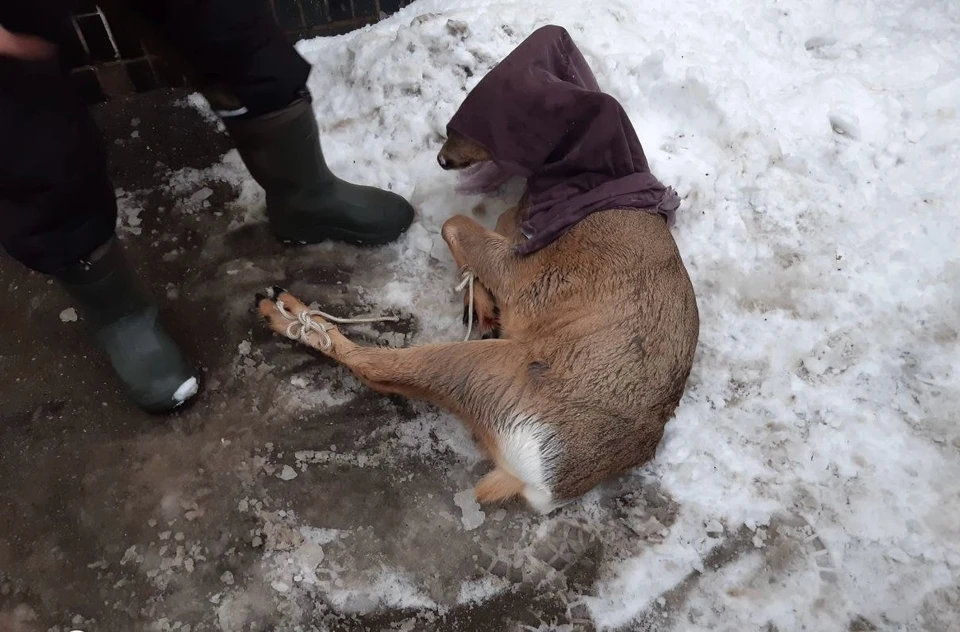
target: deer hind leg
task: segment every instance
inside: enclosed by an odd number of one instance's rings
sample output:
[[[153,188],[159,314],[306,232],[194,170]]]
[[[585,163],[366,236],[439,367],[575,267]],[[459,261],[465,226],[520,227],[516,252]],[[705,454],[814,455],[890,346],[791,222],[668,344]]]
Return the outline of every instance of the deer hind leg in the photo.
[[[558,499],[554,489],[557,467],[561,454],[560,445],[555,432],[533,415],[515,414],[498,423],[494,460],[496,467],[479,482],[475,490],[478,503],[484,504],[522,497],[530,507],[542,514],[547,514],[566,503]]]
[[[512,499],[523,494],[526,484],[508,471],[500,467],[496,467],[482,478],[475,488],[476,501],[481,504],[488,504]]]

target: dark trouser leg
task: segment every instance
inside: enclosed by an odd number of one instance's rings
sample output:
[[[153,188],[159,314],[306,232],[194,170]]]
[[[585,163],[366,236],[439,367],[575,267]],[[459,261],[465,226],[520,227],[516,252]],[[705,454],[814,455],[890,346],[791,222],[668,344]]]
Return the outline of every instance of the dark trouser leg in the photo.
[[[73,265],[109,239],[114,233],[117,212],[113,188],[107,175],[104,149],[97,129],[85,107],[78,101],[57,62],[23,62],[0,59],[0,210],[0,242],[8,253],[32,269],[46,273],[56,273]]]
[[[188,63],[213,108],[219,113],[254,179],[266,190],[268,218],[274,234],[284,241],[310,243],[331,239],[361,244],[378,244],[392,241],[407,229],[415,215],[411,206],[398,195],[374,188],[354,185],[339,179],[328,170],[320,145],[319,132],[306,86],[310,65],[298,54],[279,29],[263,0],[134,0],[129,3],[157,35]],[[123,0],[108,0],[107,7],[119,2]]]
[[[275,23],[265,0],[104,0],[101,4],[110,19],[118,22],[117,28],[135,28],[145,32],[148,45],[153,44],[161,55],[176,55],[178,65],[186,65],[191,80],[213,101],[211,105],[222,113],[252,117],[277,111],[306,96],[306,82],[311,68],[287,40]]]
[[[112,185],[107,174],[105,151],[97,128],[85,107],[76,97],[59,61],[29,62],[0,58],[0,243],[13,256],[32,269],[54,275],[65,290],[70,293],[132,399],[145,410],[162,413],[176,408],[195,394],[198,386],[196,375],[184,361],[180,351],[157,321],[157,310],[128,267],[115,236],[116,206]],[[20,3],[17,16],[9,6],[0,8],[0,20],[16,31],[40,35],[59,43],[66,17],[34,12],[27,14]]]

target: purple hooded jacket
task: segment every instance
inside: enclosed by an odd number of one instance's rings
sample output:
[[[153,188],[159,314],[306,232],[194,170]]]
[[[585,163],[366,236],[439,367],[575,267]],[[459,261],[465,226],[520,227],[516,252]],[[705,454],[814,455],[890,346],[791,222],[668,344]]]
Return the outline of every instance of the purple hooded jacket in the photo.
[[[600,91],[595,75],[565,29],[548,25],[535,31],[476,85],[448,124],[448,132],[456,132],[485,148],[493,157],[493,164],[473,171],[471,190],[489,191],[515,175],[526,178],[530,204],[522,219],[521,228],[527,239],[516,247],[519,254],[530,254],[550,244],[591,213],[616,208],[634,209],[659,214],[672,226],[680,200],[672,188],[664,186],[651,174],[641,145],[623,107],[611,96]]]

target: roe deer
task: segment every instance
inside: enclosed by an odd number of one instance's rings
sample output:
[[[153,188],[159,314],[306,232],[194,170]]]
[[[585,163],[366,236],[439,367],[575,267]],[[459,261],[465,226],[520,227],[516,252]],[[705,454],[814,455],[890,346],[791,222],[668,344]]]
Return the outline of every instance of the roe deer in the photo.
[[[479,503],[486,503],[521,496],[535,509],[545,514],[589,491],[604,480],[652,459],[667,423],[681,399],[692,365],[699,335],[699,317],[694,290],[674,240],[664,219],[657,214],[615,209],[590,214],[552,244],[522,257],[512,248],[521,238],[519,223],[525,199],[518,205],[500,216],[493,232],[464,216],[454,216],[444,223],[441,231],[457,265],[474,273],[477,282],[474,307],[485,335],[495,338],[403,348],[375,348],[356,345],[320,316],[308,316],[318,328],[304,328],[301,340],[342,364],[376,391],[430,401],[453,412],[467,424],[495,466],[474,489]],[[297,317],[307,310],[301,301],[280,289],[257,297],[259,311],[274,332],[287,335],[291,321],[282,311]],[[487,153],[452,133],[437,158],[444,169],[461,169],[489,159]]]

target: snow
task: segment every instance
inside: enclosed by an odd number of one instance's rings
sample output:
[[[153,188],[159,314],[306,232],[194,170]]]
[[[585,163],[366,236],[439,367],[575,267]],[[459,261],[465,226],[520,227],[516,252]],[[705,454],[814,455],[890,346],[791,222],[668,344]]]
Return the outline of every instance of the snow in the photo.
[[[456,179],[435,164],[445,124],[475,81],[539,25],[555,23],[568,28],[606,89],[622,102],[637,129],[654,173],[684,197],[674,234],[697,290],[702,336],[688,389],[653,463],[627,481],[637,488],[654,484],[678,508],[669,525],[641,510],[614,515],[593,494],[554,517],[534,519],[543,528],[578,518],[620,556],[606,558],[594,594],[581,596],[591,619],[602,630],[630,624],[667,603],[690,629],[844,629],[859,618],[895,629],[960,627],[960,613],[952,608],[960,581],[960,343],[960,217],[953,202],[960,187],[960,5],[945,0],[913,2],[794,0],[768,3],[679,0],[642,7],[624,0],[597,4],[563,1],[421,0],[378,25],[348,35],[300,42],[297,48],[315,65],[310,83],[328,162],[344,179],[390,188],[411,199],[418,209],[418,220],[399,243],[386,248],[399,263],[393,274],[365,286],[376,307],[416,315],[420,327],[411,345],[461,338],[455,267],[438,234],[442,222],[454,213],[473,214],[489,226],[512,197],[487,200],[454,194]],[[380,573],[358,571],[344,586],[325,579],[316,584],[327,603],[353,612],[384,607],[440,608],[419,590],[415,571],[385,567]],[[380,466],[400,454],[450,452],[464,468],[477,458],[450,417],[422,407],[420,416],[362,454],[365,464]],[[324,369],[324,386],[291,380],[285,397],[301,408],[345,405],[361,387],[340,369]],[[236,226],[262,219],[262,197],[232,152],[210,172],[241,187]],[[463,527],[484,535],[499,525],[457,496]],[[297,455],[298,467],[329,461],[357,466],[359,455],[318,450]],[[500,587],[464,580],[461,600],[482,600]],[[195,195],[199,174],[185,171],[176,181],[201,207],[206,193]],[[611,535],[617,525],[642,534],[642,545]],[[268,575],[271,581],[298,591],[291,574]],[[281,561],[267,542],[264,564],[275,569]],[[678,604],[663,596],[673,589],[684,594]]]
[[[475,603],[484,601],[503,592],[508,586],[507,582],[493,575],[489,575],[479,580],[465,582],[461,585],[457,601],[458,604]]]
[[[283,465],[281,472],[277,475],[281,480],[288,481],[295,479],[297,477],[297,473],[292,467],[288,465]]]
[[[454,502],[461,510],[462,514],[461,521],[465,530],[470,531],[482,525],[485,519],[485,512],[481,510],[480,506],[475,499],[473,489],[468,489],[457,493],[454,497]]]
[[[173,395],[173,399],[179,405],[184,403],[198,392],[199,388],[199,380],[195,377],[191,377],[179,386]]]
[[[75,308],[71,307],[65,309],[60,312],[59,317],[61,321],[65,323],[72,322],[77,322],[78,318],[78,314]]]
[[[143,212],[143,207],[140,200],[140,195],[136,192],[128,192],[119,188],[115,191],[118,210],[117,223],[116,227],[119,235],[133,235],[137,236],[142,234],[142,219],[139,215]]]

